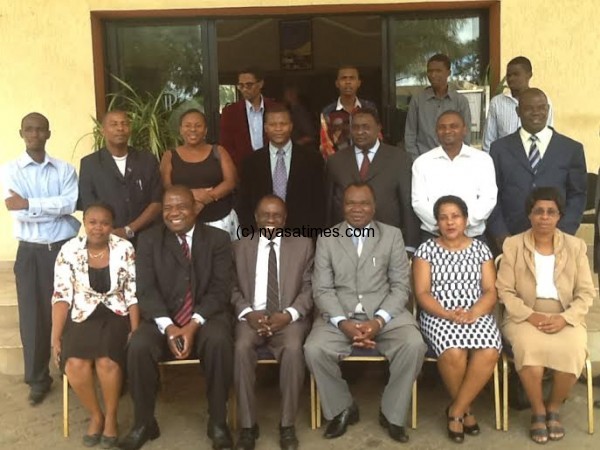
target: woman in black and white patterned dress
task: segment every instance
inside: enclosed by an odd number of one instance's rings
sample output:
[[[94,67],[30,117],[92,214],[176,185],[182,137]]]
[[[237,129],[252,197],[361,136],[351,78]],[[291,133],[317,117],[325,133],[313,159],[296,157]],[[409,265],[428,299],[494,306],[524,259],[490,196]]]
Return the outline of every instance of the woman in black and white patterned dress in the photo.
[[[478,434],[480,429],[470,410],[470,405],[491,377],[501,349],[500,334],[492,313],[497,300],[495,285],[495,269],[492,254],[484,242],[467,237],[465,233],[468,221],[468,210],[463,200],[455,196],[443,196],[434,204],[434,213],[440,232],[440,237],[428,240],[419,247],[413,260],[413,272],[416,296],[420,309],[420,323],[424,337],[438,358],[438,368],[453,401],[447,410],[449,438],[456,442],[463,442],[465,433],[472,435]]]

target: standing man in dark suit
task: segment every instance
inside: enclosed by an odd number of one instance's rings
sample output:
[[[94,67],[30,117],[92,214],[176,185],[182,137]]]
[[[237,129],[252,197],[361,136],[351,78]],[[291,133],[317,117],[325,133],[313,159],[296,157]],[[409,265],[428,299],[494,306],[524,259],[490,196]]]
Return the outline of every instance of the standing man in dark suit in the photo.
[[[310,327],[312,305],[311,278],[314,251],[312,239],[300,237],[285,237],[275,234],[281,231],[286,219],[286,207],[282,199],[274,195],[267,195],[260,200],[255,213],[257,226],[274,234],[270,236],[266,233],[244,238],[233,243],[233,251],[235,270],[234,286],[231,299],[238,321],[236,326],[234,383],[238,400],[239,423],[241,427],[237,450],[254,450],[258,432],[254,387],[257,356],[256,347],[266,346],[275,356],[280,364],[280,386],[282,401],[279,429],[280,433],[280,446],[282,450],[294,450],[299,448],[294,425],[305,375],[303,344]]]
[[[158,160],[148,151],[138,150],[128,146],[131,131],[129,118],[124,111],[114,110],[107,113],[102,122],[102,131],[105,141],[105,147],[83,158],[80,165],[79,190],[79,208],[85,210],[88,205],[101,201],[111,205],[115,212],[113,233],[122,238],[132,240],[137,234],[151,225],[160,213],[162,189]]]
[[[501,252],[502,244],[506,237],[520,233],[530,228],[530,224],[524,202],[533,188],[549,186],[556,187],[561,193],[566,202],[565,212],[558,225],[562,231],[574,235],[579,227],[586,204],[587,175],[585,158],[582,144],[556,132],[547,125],[549,106],[546,96],[540,89],[531,88],[521,93],[517,110],[522,126],[518,131],[492,143],[490,153],[495,165],[498,194],[498,201],[488,221],[488,228],[497,246],[497,250]]]
[[[268,194],[276,194],[286,203],[287,213],[286,228],[305,228],[308,236],[308,227],[322,227],[324,219],[324,190],[323,161],[317,152],[304,147],[298,147],[292,143],[291,136],[293,126],[289,110],[282,105],[277,104],[268,108],[265,114],[265,129],[268,141],[266,146],[250,155],[245,161],[242,170],[240,190],[240,203],[238,212],[241,225],[248,227],[256,224],[254,212],[260,199]]]
[[[237,87],[243,98],[237,102],[229,105],[224,108],[221,115],[219,135],[219,142],[230,154],[237,168],[240,169],[244,159],[254,151],[263,148],[265,140],[263,122],[265,110],[275,102],[262,96],[262,90],[264,83],[264,76],[257,69],[244,69],[238,73],[238,83]]]
[[[156,439],[160,434],[154,413],[159,378],[157,362],[167,359],[199,358],[204,370],[209,413],[207,435],[213,442],[213,449],[232,449],[232,438],[226,422],[226,403],[233,376],[233,358],[232,319],[229,303],[231,288],[231,252],[229,235],[221,230],[196,222],[199,211],[191,190],[182,186],[173,186],[164,193],[162,210],[164,222],[143,233],[139,241],[136,261],[137,277],[137,297],[142,314],[145,319],[130,339],[127,364],[130,390],[134,405],[134,426],[119,447],[127,450],[138,449],[148,440]]]
[[[400,228],[403,233],[407,251],[414,252],[420,241],[420,223],[411,206],[411,159],[406,153],[395,147],[381,143],[378,138],[381,128],[380,120],[376,110],[363,108],[353,114],[351,130],[354,147],[341,150],[330,158],[326,166],[327,214],[326,224],[330,226],[343,220],[343,201],[345,188],[352,183],[365,182],[375,191],[376,211],[376,219],[380,222]]]

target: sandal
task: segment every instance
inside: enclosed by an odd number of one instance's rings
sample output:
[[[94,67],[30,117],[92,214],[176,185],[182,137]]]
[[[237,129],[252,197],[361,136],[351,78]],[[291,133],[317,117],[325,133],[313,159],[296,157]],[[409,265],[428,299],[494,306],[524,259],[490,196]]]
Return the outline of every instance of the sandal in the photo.
[[[546,415],[546,424],[549,435],[549,439],[555,441],[561,440],[565,435],[565,431],[564,427],[560,423],[560,417],[559,412],[554,412],[548,411]],[[559,425],[550,425],[550,422],[557,422]]]
[[[546,416],[542,414],[543,415],[531,415],[531,425],[537,424],[541,423],[545,425],[543,428],[530,428],[529,432],[531,440],[538,444],[546,444],[549,438],[548,429],[546,425]]]
[[[469,435],[471,436],[475,436],[480,434],[481,430],[477,422],[473,425],[469,425],[471,426],[464,424],[463,427],[464,433]],[[474,415],[469,411],[464,414],[463,419],[469,417],[474,417]]]
[[[450,428],[450,423],[455,422],[463,423],[463,417],[453,417],[449,416],[449,406],[446,409],[447,422],[448,422],[447,426],[447,430],[448,436],[453,442],[458,443],[463,443],[464,439],[464,430],[459,432],[453,431]]]

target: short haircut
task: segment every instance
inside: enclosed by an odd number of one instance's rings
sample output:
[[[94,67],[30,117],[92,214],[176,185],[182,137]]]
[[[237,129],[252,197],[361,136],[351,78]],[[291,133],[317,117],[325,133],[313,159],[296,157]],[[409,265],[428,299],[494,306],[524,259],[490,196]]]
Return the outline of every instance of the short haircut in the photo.
[[[520,94],[519,99],[521,102],[524,97],[536,96],[539,95],[543,96],[546,100],[547,103],[548,101],[546,94],[539,88],[532,87],[525,90]]]
[[[533,189],[530,193],[526,200],[525,206],[527,216],[531,213],[536,202],[541,200],[552,201],[555,203],[558,209],[561,216],[563,216],[565,207],[565,202],[564,198],[560,192],[556,187],[548,186],[544,186],[542,187],[538,187]]]
[[[22,118],[21,123],[21,128],[23,128],[23,124],[26,119],[33,118],[37,118],[42,120],[45,124],[47,129],[49,129],[49,122],[47,118],[42,114],[37,112],[32,112],[27,114]]]
[[[254,76],[258,83],[259,82],[263,80],[264,80],[264,76],[263,72],[258,69],[254,67],[247,67],[247,68],[237,71],[238,79],[241,74],[250,74]]]
[[[196,108],[190,108],[183,112],[179,118],[179,126],[181,127],[184,117],[188,115],[193,113],[198,114],[201,116],[206,126],[207,121],[206,116],[203,112]]]
[[[445,64],[446,69],[450,70],[451,66],[451,62],[448,56],[444,54],[440,53],[436,54],[435,54],[428,59],[427,64],[428,65],[432,62],[441,62]]]
[[[463,124],[464,125],[466,125],[464,118],[460,112],[455,110],[448,110],[443,112],[438,116],[438,117],[436,121],[436,125],[442,117],[450,115],[453,115],[458,116]]]
[[[369,107],[363,107],[365,108],[360,108],[355,111],[351,114],[352,118],[353,118],[359,115],[370,115],[375,121],[378,125],[381,125],[381,121],[378,112],[375,108]]]
[[[112,114],[121,114],[125,115],[128,120],[130,120],[130,117],[128,112],[124,110],[120,109],[113,109],[111,110],[105,112],[107,113],[105,113],[101,123],[104,125],[105,122],[108,116]]]
[[[114,223],[115,216],[116,214],[114,209],[111,205],[106,202],[101,201],[97,201],[92,203],[88,205],[87,206],[83,212],[84,219],[90,209],[102,209],[106,211],[110,214],[111,218],[111,223]]]
[[[448,204],[452,204],[457,206],[461,210],[463,217],[468,218],[468,208],[464,200],[457,196],[451,195],[447,195],[441,197],[435,202],[433,210],[434,217],[436,221],[438,221],[440,212],[441,206]]]
[[[268,201],[273,201],[280,202],[286,212],[287,215],[287,207],[285,201],[280,197],[274,194],[267,194],[260,198],[256,205],[255,211],[255,215],[257,213],[259,208],[262,204],[263,202]]]
[[[532,73],[532,66],[531,61],[527,58],[523,56],[517,56],[509,61],[506,67],[510,66],[519,65],[523,67],[527,72]]]
[[[367,188],[370,192],[373,198],[374,202],[376,202],[376,198],[374,189],[368,183],[361,181],[357,182],[353,182],[347,185],[345,188],[343,193],[345,198],[345,196],[347,192],[350,188]]]
[[[339,66],[337,70],[336,78],[339,77],[340,71],[346,69],[351,69],[356,71],[359,79],[360,79],[360,72],[357,66],[350,64],[346,64]]]
[[[193,204],[195,201],[193,194],[191,190],[191,189],[186,186],[179,184],[181,185],[173,185],[166,189],[165,190],[162,197],[164,203],[164,199],[167,195],[172,194],[182,194],[189,197]]]
[[[288,107],[285,105],[281,103],[276,103],[271,105],[265,110],[265,122],[266,122],[269,115],[272,114],[282,113],[287,114],[291,122],[291,113]]]

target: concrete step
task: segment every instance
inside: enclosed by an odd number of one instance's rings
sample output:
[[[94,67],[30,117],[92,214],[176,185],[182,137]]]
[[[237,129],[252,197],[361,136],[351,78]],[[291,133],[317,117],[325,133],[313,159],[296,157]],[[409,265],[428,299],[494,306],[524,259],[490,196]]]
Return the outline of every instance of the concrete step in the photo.
[[[22,375],[24,372],[22,348],[18,326],[14,326],[9,328],[0,328],[0,373],[8,375]]]
[[[0,328],[12,327],[18,324],[18,314],[16,288],[14,276],[11,268],[0,268]]]

